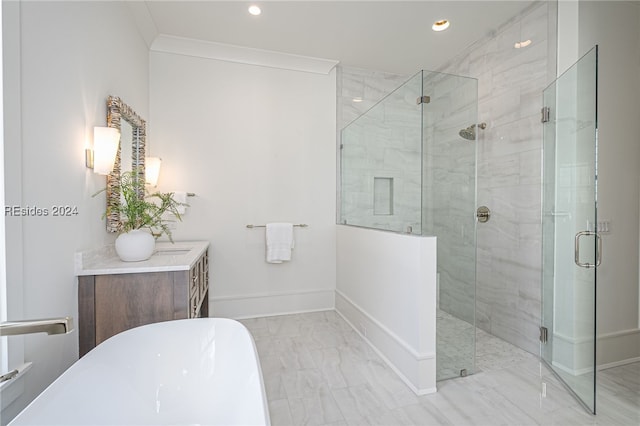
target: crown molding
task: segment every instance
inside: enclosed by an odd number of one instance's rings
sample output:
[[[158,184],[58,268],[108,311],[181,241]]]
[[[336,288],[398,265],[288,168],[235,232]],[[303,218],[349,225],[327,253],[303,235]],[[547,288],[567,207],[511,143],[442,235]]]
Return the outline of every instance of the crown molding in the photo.
[[[320,74],[328,74],[340,61],[284,53],[273,51],[245,47],[174,36],[159,34],[154,40],[150,48],[151,52],[160,52],[247,64],[275,68]]]

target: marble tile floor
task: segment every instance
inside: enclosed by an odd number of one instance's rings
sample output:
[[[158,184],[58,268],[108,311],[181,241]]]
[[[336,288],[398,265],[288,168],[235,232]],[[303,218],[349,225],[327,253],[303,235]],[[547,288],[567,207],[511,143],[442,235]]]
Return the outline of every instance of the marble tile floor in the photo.
[[[508,365],[516,366],[526,362],[536,362],[538,358],[531,354],[466,322],[461,320],[442,310],[437,309],[437,349],[438,363],[437,380],[440,380],[459,377],[459,373],[462,368],[475,372],[490,371],[504,368]]]
[[[593,417],[584,410],[536,357],[486,333],[479,333],[477,345],[477,373],[467,377],[438,382],[438,393],[417,397],[353,329],[334,310],[313,313],[288,315],[242,320],[254,337],[260,358],[268,400],[272,425],[558,425],[640,425],[640,362],[604,371],[599,374],[599,414]],[[542,394],[543,382],[547,391]]]

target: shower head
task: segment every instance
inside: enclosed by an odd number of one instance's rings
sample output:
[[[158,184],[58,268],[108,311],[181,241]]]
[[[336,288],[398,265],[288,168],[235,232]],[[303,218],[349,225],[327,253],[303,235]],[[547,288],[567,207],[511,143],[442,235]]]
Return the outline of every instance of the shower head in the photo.
[[[470,126],[466,128],[459,131],[459,135],[463,138],[469,140],[476,140],[476,127],[481,129],[485,129],[487,126],[485,122],[478,124],[473,124]]]
[[[472,140],[472,141],[476,139],[475,124],[464,129],[460,130],[459,135],[463,138],[468,140]]]

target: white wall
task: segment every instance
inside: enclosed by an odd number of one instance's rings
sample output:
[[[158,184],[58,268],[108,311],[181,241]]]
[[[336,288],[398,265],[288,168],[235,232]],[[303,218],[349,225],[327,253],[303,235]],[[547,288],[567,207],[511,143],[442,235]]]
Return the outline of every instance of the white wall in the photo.
[[[412,389],[418,394],[436,392],[436,237],[422,237],[348,226],[337,226],[337,258],[336,309],[377,351]]]
[[[609,1],[605,2],[580,1],[576,2],[559,2],[558,74],[562,73],[574,62],[597,44],[599,48],[598,67],[598,221],[610,221],[610,232],[602,234],[603,244],[602,264],[597,271],[597,302],[598,364],[605,367],[640,359],[640,331],[638,327],[639,303],[638,274],[639,242],[640,146],[635,125],[640,117],[640,3]]]
[[[78,215],[70,217],[5,217],[7,232],[7,267],[10,319],[53,317],[71,315],[77,320],[77,290],[73,259],[75,251],[100,246],[113,241],[113,236],[107,234],[101,216],[105,206],[104,195],[92,198],[92,194],[106,185],[105,178],[94,174],[84,166],[84,147],[90,144],[93,125],[106,126],[106,99],[109,94],[119,95],[144,117],[148,117],[148,50],[123,3],[109,2],[3,2],[5,86],[11,88],[5,92],[5,204],[45,208],[50,210],[53,205],[77,206]],[[33,367],[26,375],[25,393],[3,413],[2,423],[6,423],[34,397],[78,358],[78,334],[61,336],[31,335],[24,338],[24,359],[33,362]]]
[[[210,46],[195,42],[188,46],[189,54],[158,52],[152,45],[150,78],[151,108],[150,154],[164,158],[158,188],[164,191],[189,191],[198,194],[189,200],[191,206],[174,233],[174,238],[181,240],[193,239],[210,241],[211,268],[210,315],[237,318],[333,308],[335,283],[335,70],[328,74],[252,65],[194,56],[193,52]],[[247,224],[263,225],[269,222],[307,223],[309,228],[295,228],[295,246],[291,262],[273,265],[265,262],[264,228],[246,229]],[[274,54],[275,63],[283,56]],[[269,56],[269,52],[261,52],[260,57]]]
[[[608,220],[611,224],[610,233],[603,235],[603,251],[602,266],[598,269],[597,284],[598,332],[600,343],[598,364],[612,364],[625,359],[640,359],[640,330],[638,326],[638,270],[636,262],[638,258],[639,210],[640,146],[637,127],[640,117],[640,23],[640,5],[636,2],[601,2],[581,1],[579,9],[579,56],[583,54],[595,45],[599,45],[598,70],[598,221]]]
[[[6,254],[5,231],[5,222],[0,220],[0,321],[7,321],[6,278]],[[0,121],[0,200],[4,200],[4,121]],[[1,341],[0,352],[0,368],[4,371],[8,371],[8,353],[6,347],[6,339]],[[2,9],[0,6],[0,42],[2,39]],[[3,90],[2,81],[0,78],[0,93],[3,99]],[[0,116],[3,116],[3,111],[4,103],[0,104]],[[4,61],[0,55],[0,66]],[[4,73],[0,67],[0,76]],[[0,46],[0,53],[2,50],[2,46]]]
[[[557,42],[557,75],[559,76],[570,67],[579,60],[579,20],[578,18],[580,3],[579,1],[558,1],[557,11],[558,19]]]

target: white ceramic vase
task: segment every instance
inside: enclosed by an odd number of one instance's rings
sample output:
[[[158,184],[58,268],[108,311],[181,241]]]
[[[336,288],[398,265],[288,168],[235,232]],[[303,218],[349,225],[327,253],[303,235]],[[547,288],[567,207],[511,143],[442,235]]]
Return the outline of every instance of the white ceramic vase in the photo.
[[[137,229],[119,235],[115,242],[115,248],[116,252],[122,261],[130,262],[143,261],[150,258],[155,248],[155,238],[147,231]]]

